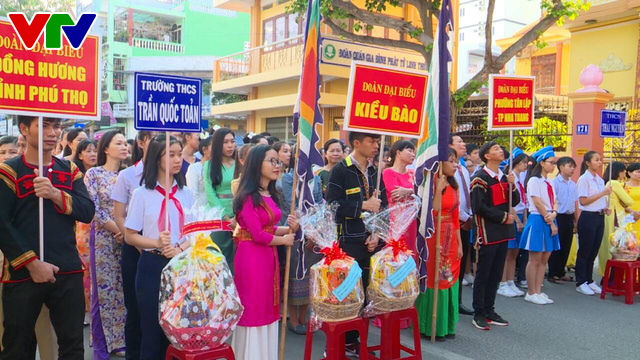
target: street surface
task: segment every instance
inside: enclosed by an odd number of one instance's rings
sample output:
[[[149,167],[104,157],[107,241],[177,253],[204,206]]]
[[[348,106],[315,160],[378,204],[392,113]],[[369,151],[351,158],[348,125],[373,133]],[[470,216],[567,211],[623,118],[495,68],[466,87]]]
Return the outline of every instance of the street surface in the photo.
[[[494,327],[489,331],[481,331],[471,325],[471,316],[461,315],[456,339],[432,345],[426,338],[422,338],[422,348],[423,358],[431,360],[506,359],[640,359],[640,296],[636,296],[634,305],[625,305],[623,297],[612,298],[609,294],[604,302],[597,296],[586,296],[575,292],[575,283],[553,284],[545,281],[543,290],[556,303],[542,306],[529,303],[520,298],[509,299],[498,295],[496,311],[511,323],[508,327]],[[303,358],[305,342],[305,337],[288,332],[286,339],[286,360],[299,360]],[[324,334],[318,331],[314,337],[313,360],[321,358],[324,347]],[[379,344],[379,329],[370,325],[369,344]],[[471,287],[464,287],[463,298],[466,305],[471,308]],[[413,343],[410,330],[403,330],[403,343],[409,345]],[[88,345],[88,326],[85,340],[86,350],[85,359],[92,360],[92,352]]]

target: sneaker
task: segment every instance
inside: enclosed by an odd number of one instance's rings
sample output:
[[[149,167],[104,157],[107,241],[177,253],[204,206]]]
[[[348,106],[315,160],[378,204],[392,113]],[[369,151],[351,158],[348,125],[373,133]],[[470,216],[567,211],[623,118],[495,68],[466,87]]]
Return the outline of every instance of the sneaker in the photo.
[[[547,302],[544,298],[537,294],[530,295],[532,294],[527,293],[524,298],[524,300],[530,302],[534,304],[541,305],[545,305],[548,303]]]
[[[507,283],[507,284],[512,291],[518,296],[523,296],[526,294],[518,288],[515,284],[515,283],[511,282],[513,283]]]
[[[576,287],[576,291],[585,295],[595,295],[594,291],[590,288],[590,286],[585,283],[584,283],[581,285]]]
[[[505,283],[504,283],[500,285],[498,291],[497,289],[497,294],[503,296],[511,298],[519,296]]]
[[[467,280],[463,278],[462,282],[462,286],[468,286],[469,284]]]
[[[490,327],[487,321],[485,316],[475,315],[473,321],[472,319],[472,324],[477,328],[481,330],[490,330]]]
[[[360,353],[360,344],[361,343],[357,342],[356,343],[345,345],[345,355],[348,357],[359,357]]]
[[[471,274],[465,274],[463,279],[469,284],[473,284],[474,282],[474,276]]]
[[[501,326],[508,326],[509,322],[503,319],[501,316],[494,312],[495,313],[486,316],[486,321],[487,319],[488,324],[492,325]]]
[[[518,286],[522,288],[528,289],[527,281],[525,280],[523,280],[519,282]]]
[[[602,289],[594,282],[592,282],[588,284],[588,287],[596,294],[600,294],[602,293]]]
[[[555,302],[549,298],[548,295],[544,293],[539,293],[541,294],[537,294],[540,295],[547,303],[548,304],[552,304]]]

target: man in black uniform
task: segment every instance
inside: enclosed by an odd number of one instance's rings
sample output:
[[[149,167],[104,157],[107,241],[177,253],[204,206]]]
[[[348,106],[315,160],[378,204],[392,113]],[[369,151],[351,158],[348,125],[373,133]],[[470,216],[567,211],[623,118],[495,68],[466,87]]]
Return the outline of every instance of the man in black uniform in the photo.
[[[348,137],[354,151],[331,170],[326,193],[326,202],[338,204],[336,219],[340,247],[350,256],[354,258],[362,269],[362,280],[365,293],[369,278],[370,257],[384,245],[366,230],[362,219],[363,211],[376,212],[388,205],[384,184],[381,180],[380,192],[376,193],[378,169],[368,161],[374,158],[379,148],[379,135],[351,132]],[[360,348],[357,332],[350,332],[345,335],[346,351],[347,355],[358,355]]]
[[[0,234],[0,249],[5,255],[1,280],[4,284],[3,301],[5,331],[2,339],[4,350],[0,355],[0,359],[20,360],[35,359],[36,345],[33,341],[34,328],[43,305],[49,307],[51,322],[58,338],[59,359],[83,360],[84,356],[83,335],[84,306],[83,283],[83,266],[76,249],[75,222],[89,223],[93,218],[95,209],[83,182],[83,175],[74,163],[50,156],[60,132],[60,120],[43,118],[43,134],[38,134],[38,117],[20,116],[18,120],[21,133],[26,137],[27,147],[24,155],[0,164]],[[39,198],[44,198],[44,260],[40,254],[38,216]],[[43,174],[38,174],[38,137],[43,135]]]
[[[509,203],[509,195],[512,199],[512,205],[517,205],[521,199],[516,186],[512,186],[509,194],[509,184],[513,185],[515,181],[515,175],[505,176],[499,168],[499,164],[505,159],[505,152],[496,142],[488,142],[481,147],[480,156],[486,164],[484,168],[476,172],[471,181],[471,200],[475,226],[475,244],[479,246],[477,264],[477,268],[473,291],[473,298],[474,318],[472,322],[475,327],[484,330],[490,330],[489,325],[506,326],[510,324],[496,313],[494,307],[496,295],[499,283],[502,277],[508,246],[507,242],[515,238],[514,216],[510,214]]]

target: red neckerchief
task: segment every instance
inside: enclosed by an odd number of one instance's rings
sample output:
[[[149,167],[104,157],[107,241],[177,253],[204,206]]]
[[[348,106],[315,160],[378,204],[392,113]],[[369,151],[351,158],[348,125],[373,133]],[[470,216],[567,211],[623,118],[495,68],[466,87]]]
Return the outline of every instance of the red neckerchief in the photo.
[[[174,204],[179,214],[179,222],[180,232],[182,232],[184,228],[184,214],[183,209],[179,200],[174,197],[178,189],[177,185],[174,185],[170,194],[169,195],[169,200],[173,201]],[[165,225],[165,212],[169,210],[166,209],[166,201],[162,201],[162,204],[159,217],[157,222],[159,232],[165,231],[167,229]],[[156,190],[164,197],[166,196],[165,190],[160,186],[156,186]],[[168,227],[168,231],[171,231],[171,224],[169,221]]]

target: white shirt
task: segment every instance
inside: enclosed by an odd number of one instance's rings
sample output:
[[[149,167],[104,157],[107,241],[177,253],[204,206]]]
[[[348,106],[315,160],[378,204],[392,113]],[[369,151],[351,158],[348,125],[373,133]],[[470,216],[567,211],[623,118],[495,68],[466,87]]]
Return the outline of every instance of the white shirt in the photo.
[[[496,178],[500,181],[504,175],[504,173],[499,169],[497,174],[490,169],[486,166],[482,169],[485,170],[491,177]]]
[[[189,167],[186,174],[186,183],[188,188],[193,192],[197,202],[201,205],[208,204],[204,185],[203,162],[198,162],[192,163]]]
[[[133,193],[128,210],[128,214],[125,224],[125,228],[136,231],[142,231],[142,236],[152,239],[158,239],[160,231],[158,227],[158,220],[161,215],[161,211],[165,198],[160,192],[155,189],[152,190],[145,187],[139,187]],[[180,215],[174,202],[170,199],[169,204],[169,219],[171,231],[172,245],[176,245],[181,243]],[[183,189],[178,189],[174,196],[180,203],[183,210],[185,224],[190,222],[189,216],[190,210],[194,203],[194,196],[190,189],[183,187]],[[147,250],[155,250],[153,249],[144,249]]]
[[[604,180],[597,174],[594,176],[588,169],[579,179],[577,184],[578,194],[578,198],[592,196],[602,192],[605,188]],[[598,212],[607,208],[606,201],[606,195],[588,205],[583,205],[579,202],[579,207],[581,211]]]
[[[549,212],[554,209],[549,196],[548,188],[547,184],[550,185],[554,195],[554,201],[556,198],[555,191],[552,186],[550,181],[545,178],[541,176],[542,177],[531,177],[527,185],[527,190],[528,208],[530,214],[536,214],[541,215],[537,208],[533,202],[532,198],[536,197],[540,199],[545,209]]]
[[[521,176],[516,176],[514,172],[515,179],[515,183],[514,185],[520,194],[520,201],[514,208],[517,214],[523,214],[525,209],[527,209],[527,204],[529,204],[530,203],[525,190],[523,195],[522,193],[522,189],[525,189],[525,183],[522,179]],[[527,201],[523,201],[525,198]]]
[[[141,161],[123,170],[119,173],[111,195],[111,199],[118,202],[126,204],[128,208],[134,190],[140,187],[140,182],[142,178],[142,174],[144,169],[144,163]]]
[[[454,176],[458,185],[460,189],[459,194],[459,199],[460,203],[459,208],[459,220],[462,222],[466,222],[472,215],[471,203],[466,201],[468,197],[470,200],[470,177],[469,172],[464,165],[464,163],[461,159],[459,169],[455,172]],[[465,192],[464,185],[466,185],[466,195]]]

